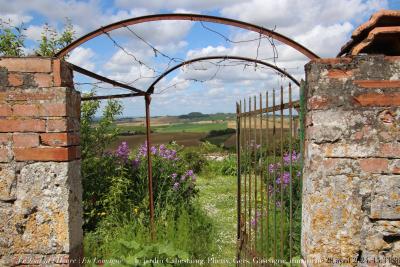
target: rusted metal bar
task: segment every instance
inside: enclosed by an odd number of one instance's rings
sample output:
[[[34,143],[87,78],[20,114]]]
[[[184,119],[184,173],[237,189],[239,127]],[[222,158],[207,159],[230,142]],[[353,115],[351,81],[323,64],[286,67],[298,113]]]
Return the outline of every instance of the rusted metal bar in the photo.
[[[262,111],[263,113],[275,111],[280,111],[282,109],[284,110],[289,108],[289,103],[286,103],[281,105],[272,105],[274,106],[267,108],[269,109],[265,108]],[[252,111],[248,111],[250,112],[245,112],[241,113],[241,117],[242,116],[254,115],[252,114],[257,112]],[[300,106],[300,102],[298,101],[294,101],[292,104],[293,107],[298,107]]]
[[[290,132],[289,143],[289,154],[290,158],[289,167],[289,174],[290,178],[289,183],[289,233],[289,254],[290,266],[292,266],[293,250],[293,199],[292,201],[293,195],[292,181],[293,179],[293,168],[292,166],[293,162],[292,158],[293,151],[292,140],[293,136],[292,133],[292,129],[293,125],[292,124],[293,120],[292,113],[292,90],[290,82],[289,85],[289,118],[290,123],[289,128]]]
[[[298,80],[294,78],[294,77],[284,70],[278,67],[277,66],[261,60],[245,57],[225,55],[226,56],[211,56],[195,58],[182,62],[172,67],[164,72],[155,80],[153,82],[149,87],[149,88],[146,93],[153,93],[155,87],[162,79],[175,70],[183,66],[185,66],[201,61],[207,61],[216,59],[225,60],[231,59],[244,61],[251,62],[262,65],[266,66],[276,71],[285,76],[295,83],[296,85],[300,86],[300,84]]]
[[[247,147],[245,142],[247,141],[247,117],[244,117],[244,130],[243,132],[244,136],[244,140],[242,144],[244,147],[245,166],[244,167],[244,189],[245,187],[244,196],[244,219],[245,223],[244,228],[245,226],[245,232],[247,233],[247,189]],[[246,99],[244,99],[244,112],[246,112],[247,108],[246,103]]]
[[[252,216],[252,202],[251,204],[252,198],[251,199],[252,193],[252,174],[250,169],[248,172],[248,180],[249,184],[248,186],[249,190],[248,195],[249,199],[248,200],[248,230],[249,244],[249,248],[252,248],[252,228],[251,224]],[[251,160],[252,154],[251,144],[252,130],[252,119],[250,115],[249,117],[249,130],[248,141],[246,145],[247,146],[249,147],[249,166],[253,165],[252,164],[252,158]],[[251,111],[251,97],[249,97],[249,111]]]
[[[274,167],[273,178],[272,176],[273,188],[273,192],[274,200],[273,198],[274,204],[274,208],[273,212],[274,216],[274,246],[273,253],[274,257],[272,258],[276,259],[277,257],[277,218],[276,213],[277,209],[277,200],[276,193],[277,189],[276,182],[276,171],[277,167],[276,167]],[[276,133],[276,125],[275,110],[274,108],[272,109],[273,115],[272,113],[273,119],[273,131],[272,136],[273,144],[273,164],[276,166],[276,143],[275,139]],[[275,90],[274,88],[272,97],[273,103],[273,107],[275,107]]]
[[[241,172],[240,165],[241,167],[241,162],[240,133],[241,135],[240,128],[241,123],[240,120],[241,104],[237,103],[236,110],[236,115],[237,113],[236,120],[236,150],[237,156],[236,154],[237,160],[237,244],[240,245],[241,237],[241,183]],[[237,252],[237,262],[239,262],[241,257],[240,256],[240,251],[238,246]]]
[[[60,59],[67,55],[71,51],[78,46],[104,33],[127,26],[154,21],[177,20],[196,21],[200,21],[217,23],[237,27],[255,32],[272,38],[292,47],[310,59],[316,59],[320,57],[305,47],[291,39],[273,30],[270,30],[260,26],[232,19],[206,15],[194,14],[180,14],[176,13],[174,14],[158,14],[132,18],[109,24],[109,25],[99,28],[77,39],[67,46],[58,52],[55,56]]]
[[[155,240],[155,233],[154,214],[154,210],[153,189],[152,164],[151,153],[150,149],[151,147],[151,141],[150,137],[151,133],[150,128],[150,110],[151,96],[149,95],[145,95],[146,123],[146,133],[147,153],[147,157],[148,179],[148,184],[149,198],[150,220],[151,236],[152,240]]]
[[[257,115],[255,112],[253,116],[254,122],[254,133],[253,154],[254,158],[253,161],[254,181],[254,250],[257,251],[257,247],[258,229],[258,220],[257,211],[258,213],[257,206],[257,197],[258,193],[257,184],[257,175],[258,177],[257,170],[257,145],[258,147],[257,140]],[[257,100],[255,95],[254,98],[254,111],[257,111]]]
[[[284,155],[283,148],[283,122],[284,124],[283,115],[283,86],[281,86],[280,95],[280,101],[281,105],[280,114],[280,161],[281,165],[280,170],[281,168],[279,180],[280,182],[280,259],[283,260],[284,258],[283,252],[284,248],[284,228],[284,221],[283,223],[284,217],[284,204],[283,200],[284,192],[284,185],[283,180],[284,168],[283,153]]]
[[[267,186],[266,190],[267,194],[267,215],[266,213],[267,219],[266,228],[267,248],[267,252],[266,256],[267,260],[269,257],[269,253],[270,247],[269,248],[270,242],[270,235],[269,230],[270,232],[269,226],[270,220],[269,222],[270,214],[270,195],[269,197],[270,191],[270,184],[269,157],[269,145],[270,141],[269,124],[269,105],[268,100],[269,102],[269,95],[267,91],[266,93],[266,143],[266,156],[267,162],[266,160],[267,172],[267,181],[266,186]]]
[[[129,94],[118,95],[114,95],[96,96],[82,97],[81,100],[82,101],[101,100],[110,99],[122,98],[133,97],[139,96],[143,96],[146,94],[138,93],[131,93]]]
[[[144,94],[145,96],[145,92],[132,86],[118,82],[114,80],[107,78],[98,74],[92,72],[76,65],[69,63],[69,64],[73,70],[90,77],[110,84],[114,86],[120,87],[138,93],[143,96]]]
[[[260,129],[259,133],[260,143],[260,157],[258,161],[259,165],[260,174],[259,179],[260,177],[260,184],[261,206],[261,213],[260,217],[261,227],[261,234],[260,232],[261,240],[261,255],[265,256],[264,255],[264,221],[265,217],[264,202],[264,179],[263,174],[264,176],[263,167],[263,120],[262,105],[263,107],[262,99],[262,95],[260,92],[259,97],[259,108],[260,114],[259,112],[260,120]]]

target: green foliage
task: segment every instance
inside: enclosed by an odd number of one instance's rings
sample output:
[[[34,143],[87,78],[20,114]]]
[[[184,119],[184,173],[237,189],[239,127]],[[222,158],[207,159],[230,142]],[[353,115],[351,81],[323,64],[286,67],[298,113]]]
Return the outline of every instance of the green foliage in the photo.
[[[86,234],[84,241],[85,256],[92,258],[117,259],[121,266],[143,266],[146,259],[147,260],[156,258],[163,261],[182,260],[193,258],[199,259],[208,257],[215,249],[213,245],[214,243],[215,230],[211,221],[207,215],[206,216],[197,203],[189,208],[185,206],[174,207],[169,205],[166,209],[169,211],[162,216],[157,218],[156,223],[156,240],[151,240],[149,232],[148,224],[144,223],[141,215],[142,211],[127,220],[118,221],[113,218],[104,220],[95,231]],[[177,266],[166,263],[159,266]]]
[[[235,134],[236,132],[236,130],[231,128],[225,128],[227,129],[217,130],[211,130],[206,137],[206,138],[209,137],[222,136],[220,135]]]
[[[216,160],[209,160],[204,172],[208,174],[209,175],[216,175],[233,176],[237,174],[236,159],[235,155],[229,155],[218,161]]]
[[[100,107],[99,101],[86,101],[82,103],[81,110],[81,138],[82,160],[83,205],[84,213],[84,230],[93,229],[95,226],[105,214],[104,197],[113,185],[113,177],[115,180],[116,170],[114,163],[116,161],[110,157],[102,157],[106,148],[116,137],[118,132],[113,125],[115,119],[122,111],[122,107],[120,103],[114,100],[110,100],[103,111],[103,116],[97,124],[94,125],[95,115]],[[118,175],[123,170],[118,170]]]
[[[23,56],[24,54],[23,50],[24,46],[25,37],[22,32],[23,28],[21,27],[11,26],[10,22],[0,21],[0,56]]]
[[[183,151],[182,156],[183,160],[185,161],[189,168],[190,169],[191,169],[196,173],[200,173],[202,170],[207,164],[207,160],[205,156],[195,148],[187,148]]]
[[[74,31],[73,26],[70,19],[66,19],[66,24],[65,22],[64,30],[59,34],[56,29],[47,24],[44,25],[43,31],[41,35],[41,40],[39,46],[39,48],[35,51],[37,55],[44,56],[53,56],[60,50],[69,44],[73,41],[75,32]]]
[[[105,149],[118,137],[119,129],[115,125],[115,121],[117,116],[122,114],[122,104],[116,100],[109,100],[103,110],[102,117],[98,121],[95,116],[100,107],[100,101],[88,101],[82,102],[81,111],[81,129],[82,151],[83,158],[97,157],[103,155]],[[87,96],[94,96],[93,92]]]
[[[46,24],[43,29],[39,46],[35,51],[36,54],[42,56],[53,56],[59,51],[63,48],[68,45],[73,41],[74,37],[74,31],[73,26],[70,20],[66,19],[64,30],[59,34],[56,29]],[[23,33],[23,26],[19,27],[15,26],[11,26],[11,22],[0,21],[0,56],[24,56],[25,39],[25,35]]]

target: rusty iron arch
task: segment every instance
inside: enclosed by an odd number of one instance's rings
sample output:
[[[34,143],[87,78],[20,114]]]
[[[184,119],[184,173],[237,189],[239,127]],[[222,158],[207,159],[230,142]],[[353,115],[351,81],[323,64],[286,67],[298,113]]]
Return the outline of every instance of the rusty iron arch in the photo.
[[[316,59],[320,57],[307,48],[293,40],[279,33],[257,25],[237,20],[215,16],[195,14],[178,14],[160,14],[144,16],[132,18],[109,24],[109,25],[101,27],[79,38],[58,52],[55,56],[60,59],[62,58],[75,48],[88,41],[102,34],[113,30],[132,25],[155,21],[178,20],[212,22],[236,27],[259,33],[277,40],[295,49],[310,59]]]
[[[231,59],[244,61],[251,62],[262,65],[266,66],[276,71],[285,76],[295,83],[298,86],[300,86],[300,82],[298,81],[292,76],[284,70],[270,63],[260,60],[251,58],[236,56],[208,56],[206,57],[201,57],[188,60],[180,63],[167,70],[163,73],[151,84],[146,92],[147,93],[151,94],[154,92],[154,88],[156,84],[162,80],[162,79],[175,70],[186,65],[201,61],[205,61],[217,59],[226,60]]]
[[[236,60],[251,62],[258,64],[263,65],[276,71],[288,78],[295,84],[300,87],[300,82],[287,72],[284,70],[270,63],[261,60],[250,58],[238,56],[232,56],[226,55],[224,56],[213,56],[201,57],[188,60],[180,63],[170,68],[164,72],[156,79],[152,83],[148,88],[145,94],[153,94],[155,85],[157,84],[170,73],[179,68],[197,62],[202,61],[215,60],[213,59],[227,60],[231,59]],[[83,97],[82,100],[84,101],[93,100],[97,100],[115,98],[125,98],[130,97],[143,96],[143,94],[133,93],[129,93],[127,94],[119,94],[113,95],[99,96]]]

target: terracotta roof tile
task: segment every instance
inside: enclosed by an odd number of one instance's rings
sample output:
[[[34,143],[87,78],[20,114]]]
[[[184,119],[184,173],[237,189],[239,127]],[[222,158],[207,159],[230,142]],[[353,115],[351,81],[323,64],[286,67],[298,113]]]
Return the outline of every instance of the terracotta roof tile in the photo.
[[[347,54],[355,55],[360,53],[364,53],[392,55],[400,55],[400,45],[399,47],[400,33],[398,27],[400,27],[400,10],[381,10],[371,16],[370,20],[363,24],[353,31],[352,35],[352,39],[343,46],[338,56],[341,56]]]

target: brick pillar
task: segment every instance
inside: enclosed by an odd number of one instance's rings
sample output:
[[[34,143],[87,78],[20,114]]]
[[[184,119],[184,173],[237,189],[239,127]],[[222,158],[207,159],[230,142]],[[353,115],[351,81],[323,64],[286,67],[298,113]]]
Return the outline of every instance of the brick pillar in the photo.
[[[328,59],[315,60],[306,65],[306,95],[307,103],[305,155],[303,197],[302,256],[309,261],[309,266],[336,266],[341,261],[347,266],[356,266],[355,260],[373,259],[373,257],[387,257],[386,260],[400,260],[400,77],[400,57],[369,56],[365,55],[352,58]],[[314,259],[323,259],[324,264],[315,264]],[[359,263],[359,266],[366,266],[366,263]]]
[[[57,266],[62,263],[66,266],[76,266],[67,262],[74,262],[82,253],[82,218],[79,133],[80,107],[80,94],[73,89],[72,72],[65,63],[49,58],[27,57],[29,58],[0,58],[0,266],[28,265]]]

